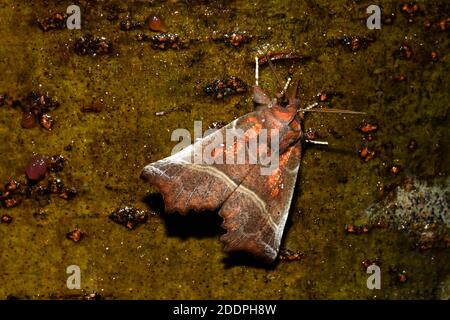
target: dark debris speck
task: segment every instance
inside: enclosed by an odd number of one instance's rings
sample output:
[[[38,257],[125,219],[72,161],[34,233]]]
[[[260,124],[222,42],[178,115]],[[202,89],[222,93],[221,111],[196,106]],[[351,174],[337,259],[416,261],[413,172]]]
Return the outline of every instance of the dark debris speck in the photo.
[[[125,19],[127,20],[122,20],[120,23],[120,29],[123,31],[129,31],[138,29],[142,28],[143,24],[139,22],[131,20],[132,19]]]
[[[89,293],[85,294],[82,298],[82,300],[102,300],[102,298],[101,294],[97,292],[92,292],[94,293]]]
[[[71,187],[73,188],[67,188],[62,191],[63,192],[59,194],[59,198],[66,200],[70,200],[74,198],[78,193],[78,192],[75,188]]]
[[[355,52],[364,49],[368,49],[369,45],[376,41],[376,39],[372,37],[350,36],[344,36],[344,37],[328,41],[328,46],[330,47],[334,47],[338,45],[340,45],[348,49],[348,51]]]
[[[52,172],[59,172],[63,170],[64,168],[65,158],[61,155],[55,155],[51,157],[49,164],[49,170]]]
[[[346,233],[351,234],[358,234],[356,235],[362,234],[366,234],[370,231],[370,227],[366,225],[359,225],[349,224],[345,226],[345,229]]]

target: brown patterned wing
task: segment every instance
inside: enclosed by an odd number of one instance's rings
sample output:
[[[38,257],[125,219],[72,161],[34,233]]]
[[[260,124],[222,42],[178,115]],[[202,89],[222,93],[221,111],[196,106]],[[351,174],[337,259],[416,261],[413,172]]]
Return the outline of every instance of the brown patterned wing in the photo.
[[[222,156],[224,164],[227,153],[235,152],[234,146],[222,147],[214,147],[219,139],[226,136],[225,130],[230,129],[234,131],[240,129],[247,133],[258,134],[258,129],[264,121],[264,111],[256,111],[237,119],[226,126],[202,139],[194,144],[171,156],[146,166],[141,173],[141,178],[156,186],[163,196],[167,212],[173,212],[177,211],[186,215],[191,209],[197,211],[218,209],[223,203],[237,188],[255,165],[249,164],[247,158],[244,164],[235,165],[194,163],[194,154],[209,148],[216,157]]]
[[[221,238],[225,245],[225,251],[245,251],[266,262],[271,262],[275,260],[278,253],[294,190],[301,157],[301,143],[297,142],[280,155],[279,166],[271,175],[260,175],[260,165],[255,166],[249,174],[225,202],[219,213],[224,218],[223,227],[228,231]]]

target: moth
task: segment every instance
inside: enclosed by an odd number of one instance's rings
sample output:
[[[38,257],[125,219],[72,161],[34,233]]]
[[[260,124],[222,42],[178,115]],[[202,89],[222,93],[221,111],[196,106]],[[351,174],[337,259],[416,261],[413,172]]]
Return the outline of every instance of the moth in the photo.
[[[185,216],[191,209],[198,212],[219,210],[219,214],[223,219],[222,227],[227,231],[221,238],[226,252],[243,251],[250,253],[263,262],[270,263],[274,261],[278,254],[295,187],[301,159],[302,145],[305,141],[302,126],[305,113],[314,109],[299,109],[298,88],[292,93],[282,93],[283,99],[272,99],[258,86],[258,62],[256,58],[256,83],[252,89],[253,99],[257,106],[256,111],[247,114],[171,156],[145,166],[140,177],[158,188],[164,199],[165,211],[169,213],[178,212]],[[213,158],[220,156],[224,159],[233,154],[246,142],[245,137],[257,137],[259,142],[258,151],[264,150],[270,153],[274,151],[270,139],[259,139],[264,130],[278,132],[278,165],[266,174],[262,174],[263,164],[252,162],[247,156],[244,163],[239,164],[215,163],[197,163],[193,161],[195,154],[209,148]],[[217,147],[217,137],[226,135],[227,130],[233,132],[239,129],[244,133],[244,139],[227,146]],[[335,112],[347,112],[334,109]],[[287,88],[289,80],[283,90]]]

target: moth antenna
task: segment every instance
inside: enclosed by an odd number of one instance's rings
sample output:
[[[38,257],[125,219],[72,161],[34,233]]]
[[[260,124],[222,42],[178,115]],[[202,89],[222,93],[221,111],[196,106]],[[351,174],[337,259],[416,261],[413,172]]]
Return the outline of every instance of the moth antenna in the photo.
[[[299,95],[300,89],[300,80],[298,80],[296,85],[295,92],[295,97],[296,99]]]
[[[319,145],[324,145],[328,146],[328,142],[326,141],[319,141],[306,139],[305,142],[307,143]]]

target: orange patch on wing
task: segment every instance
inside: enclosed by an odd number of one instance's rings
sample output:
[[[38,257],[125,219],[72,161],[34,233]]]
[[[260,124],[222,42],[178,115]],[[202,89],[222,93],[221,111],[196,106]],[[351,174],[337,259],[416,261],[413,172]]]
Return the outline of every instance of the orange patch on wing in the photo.
[[[218,147],[214,149],[213,149],[212,153],[212,157],[215,158],[221,153],[223,153],[223,151],[224,151],[222,147]]]
[[[271,197],[274,198],[279,194],[279,182],[281,178],[281,171],[278,167],[270,177],[269,175],[268,182],[271,192]]]
[[[261,130],[262,126],[260,123],[256,123],[256,124],[245,132],[245,140],[246,142],[253,138],[257,137],[259,134]]]
[[[246,120],[246,122],[252,122],[257,123],[259,122],[257,118],[255,117],[248,117]]]
[[[234,141],[232,146],[230,147],[231,151],[234,155],[237,155],[240,150],[246,146],[246,142],[247,142],[251,139],[256,138],[259,134],[261,130],[262,126],[260,123],[256,123],[256,124],[246,131],[244,135],[244,140],[242,144],[242,140]],[[255,119],[256,122],[256,118],[252,118],[250,119]]]
[[[288,149],[288,151],[287,151],[280,156],[279,166],[282,167],[284,167],[289,159],[289,158],[291,154],[293,149],[291,148],[292,149]]]
[[[297,131],[301,129],[301,127],[300,123],[297,119],[293,119],[295,120],[291,122],[290,127],[295,130],[297,130]]]

